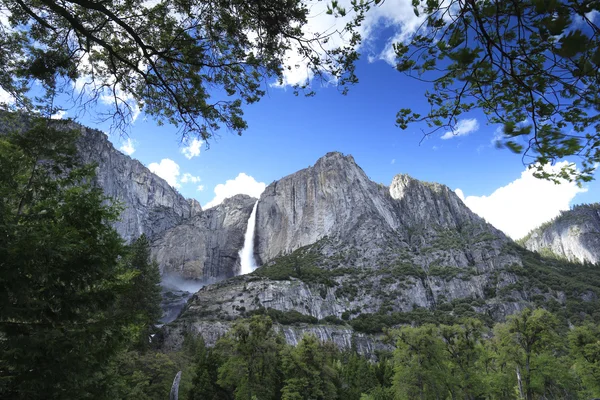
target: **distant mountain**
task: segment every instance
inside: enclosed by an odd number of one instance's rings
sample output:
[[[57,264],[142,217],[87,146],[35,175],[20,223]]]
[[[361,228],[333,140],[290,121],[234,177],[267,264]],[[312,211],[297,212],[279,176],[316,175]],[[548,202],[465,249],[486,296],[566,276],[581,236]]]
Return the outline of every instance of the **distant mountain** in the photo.
[[[271,183],[261,196],[257,207],[254,253],[260,267],[253,274],[232,278],[203,288],[194,295],[177,319],[163,328],[163,344],[168,348],[177,348],[188,331],[203,335],[208,344],[212,343],[229,328],[231,321],[258,313],[266,313],[275,320],[288,341],[295,344],[305,332],[311,332],[323,340],[330,340],[342,347],[356,346],[362,353],[371,353],[385,345],[378,338],[384,329],[404,323],[427,322],[451,322],[463,317],[475,317],[490,323],[531,305],[563,309],[571,318],[579,318],[599,307],[600,270],[555,259],[547,259],[524,249],[468,209],[452,190],[441,184],[421,182],[406,175],[397,175],[389,187],[372,182],[350,156],[330,152],[312,166]],[[171,242],[186,241],[188,248],[206,249],[209,233],[197,234],[202,240],[190,240],[176,233],[177,227],[162,235],[170,235]],[[232,264],[209,261],[203,256],[213,274],[228,275]],[[234,217],[238,231],[248,225],[237,218],[250,213],[253,201],[247,201]],[[234,235],[229,253],[242,245],[241,236]],[[213,240],[213,251],[219,251],[225,242]],[[207,267],[202,270],[202,278],[206,277]]]
[[[535,229],[524,238],[519,241],[526,248],[544,255],[562,258],[572,261],[596,263],[600,263],[600,203],[574,206],[573,210],[562,212],[559,216]]]

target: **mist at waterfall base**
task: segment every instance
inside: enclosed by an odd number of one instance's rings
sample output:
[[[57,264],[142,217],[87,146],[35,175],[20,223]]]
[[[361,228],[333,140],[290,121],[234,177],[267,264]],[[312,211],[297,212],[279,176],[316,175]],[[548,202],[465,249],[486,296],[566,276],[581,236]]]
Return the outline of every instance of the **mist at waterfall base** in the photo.
[[[185,279],[179,276],[171,274],[166,274],[162,276],[162,280],[161,285],[164,289],[169,290],[183,291],[193,293],[197,292],[201,288],[206,285],[213,282],[208,282],[205,280]]]
[[[160,324],[165,324],[175,320],[188,301],[190,297],[204,286],[216,282],[216,279],[206,280],[185,279],[179,276],[171,274],[164,274],[161,279],[162,297],[161,307],[164,312],[160,320]]]
[[[256,262],[254,256],[254,240],[256,219],[256,215],[258,200],[254,205],[250,216],[248,221],[247,228],[244,239],[244,244],[242,250],[238,253],[240,258],[241,267],[240,268],[240,275],[244,275],[253,272],[257,267]]]
[[[217,282],[222,279],[217,278],[197,280],[193,279],[186,279],[174,274],[164,274],[161,279],[162,297],[161,307],[163,311],[163,315],[160,320],[161,325],[168,323],[176,319],[181,311],[185,306],[192,295],[205,286]],[[244,275],[253,272],[257,267],[254,255],[254,237],[258,200],[254,206],[248,221],[246,232],[244,238],[244,244],[242,248],[239,252],[240,262],[240,275]]]

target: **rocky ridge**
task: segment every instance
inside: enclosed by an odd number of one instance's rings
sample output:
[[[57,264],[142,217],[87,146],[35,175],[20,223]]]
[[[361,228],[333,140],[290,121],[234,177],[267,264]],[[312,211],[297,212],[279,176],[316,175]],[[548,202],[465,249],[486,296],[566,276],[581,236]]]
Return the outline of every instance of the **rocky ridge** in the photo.
[[[573,279],[568,294],[562,290],[567,278],[561,276],[561,265],[547,264],[545,260],[521,248],[499,231],[469,210],[455,194],[444,185],[422,182],[405,175],[396,175],[389,188],[372,182],[350,156],[330,152],[312,166],[270,184],[259,199],[256,220],[255,255],[262,267],[250,275],[231,279],[203,288],[193,296],[178,319],[164,328],[163,337],[165,347],[177,347],[184,332],[191,331],[203,335],[207,343],[225,332],[234,320],[258,313],[267,313],[278,323],[287,340],[293,343],[305,332],[316,333],[321,340],[333,340],[340,346],[361,342],[366,353],[382,345],[380,339],[384,328],[436,315],[436,321],[476,315],[489,321],[498,320],[536,302],[552,302],[563,308],[569,298],[576,302],[597,302],[599,282],[586,286],[581,278]]]
[[[570,261],[596,263],[600,263],[600,203],[576,206],[571,210],[563,212],[553,220],[535,229],[520,241],[527,249],[546,255],[564,258]]]
[[[96,173],[96,184],[103,189],[105,195],[110,197],[121,203],[123,207],[120,220],[115,223],[115,227],[119,234],[128,242],[144,234],[151,238],[162,232],[179,224],[197,214],[202,210],[200,205],[195,199],[186,199],[182,196],[164,180],[153,173],[141,163],[115,149],[103,132],[85,127],[71,122],[69,127],[80,130],[81,135],[77,144],[80,156],[83,162],[97,164]]]

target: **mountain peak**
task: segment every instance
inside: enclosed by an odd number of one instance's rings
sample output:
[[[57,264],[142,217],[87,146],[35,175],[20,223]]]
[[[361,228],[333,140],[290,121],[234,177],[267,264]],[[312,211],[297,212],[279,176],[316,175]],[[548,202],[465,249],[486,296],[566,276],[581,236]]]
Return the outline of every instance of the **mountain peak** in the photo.
[[[340,152],[335,151],[333,152],[329,152],[317,160],[315,166],[323,165],[324,164],[326,165],[334,163],[350,163],[356,166],[357,165],[352,155],[345,155]]]

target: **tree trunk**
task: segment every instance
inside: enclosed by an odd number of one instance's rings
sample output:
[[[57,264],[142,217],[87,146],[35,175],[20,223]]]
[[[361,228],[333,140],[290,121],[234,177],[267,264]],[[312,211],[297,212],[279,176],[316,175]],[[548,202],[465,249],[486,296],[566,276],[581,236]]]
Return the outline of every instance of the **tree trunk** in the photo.
[[[517,364],[516,368],[516,372],[518,383],[518,385],[520,397],[522,400],[524,397],[523,392],[523,388],[521,376],[519,367]]]
[[[179,385],[181,377],[182,371],[179,371],[176,375],[171,388],[169,400],[178,400],[178,395]]]

